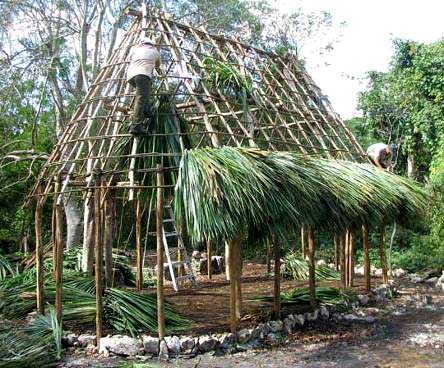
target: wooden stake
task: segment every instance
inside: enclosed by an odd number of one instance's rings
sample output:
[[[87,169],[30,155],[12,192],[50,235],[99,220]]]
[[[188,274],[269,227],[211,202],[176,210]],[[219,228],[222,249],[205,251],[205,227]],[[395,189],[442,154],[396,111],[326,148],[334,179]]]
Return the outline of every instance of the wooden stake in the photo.
[[[136,251],[136,289],[141,290],[143,286],[143,279],[142,260],[143,262],[142,255],[143,257],[142,249],[141,232],[142,228],[141,224],[142,220],[141,209],[140,191],[141,190],[137,191],[135,207],[135,229]]]
[[[308,262],[309,268],[309,282],[310,300],[310,304],[312,308],[316,308],[317,304],[316,297],[316,292],[315,269],[315,238],[313,228],[309,227],[308,235],[309,253],[309,258]]]
[[[95,240],[95,273],[96,295],[96,331],[97,347],[100,347],[100,340],[103,335],[103,294],[102,279],[103,269],[103,250],[102,227],[101,214],[102,216],[101,205],[101,191],[100,187],[102,183],[101,174],[99,171],[96,178],[96,188],[94,191],[94,206]]]
[[[369,292],[371,288],[370,262],[369,253],[369,233],[368,226],[367,224],[363,224],[362,228],[363,234],[363,239],[364,261],[364,266],[365,288],[368,293]]]
[[[384,223],[382,223],[380,227],[380,259],[382,271],[383,282],[384,284],[388,284],[389,279],[388,278],[387,263],[386,256],[386,228]]]
[[[349,260],[348,267],[349,265],[348,271],[349,275],[348,277],[349,283],[348,287],[353,287],[354,277],[354,244],[355,240],[353,231],[350,231],[349,236]]]
[[[305,259],[306,255],[306,250],[305,233],[304,226],[302,226],[300,230],[301,244],[301,250],[302,258]]]
[[[53,228],[54,236],[53,240],[54,262],[54,270],[55,292],[55,306],[56,316],[59,323],[63,322],[62,321],[62,293],[63,289],[62,285],[63,281],[63,231],[62,224],[63,218],[61,206],[54,201],[54,230]],[[55,186],[54,190],[56,194],[60,191],[61,185],[61,181],[59,177],[55,182]]]
[[[36,294],[37,310],[39,314],[44,314],[44,280],[43,257],[42,227],[41,223],[42,209],[42,200],[38,194],[42,193],[41,192],[41,184],[40,182],[38,187],[37,192],[35,212],[35,227],[36,249],[36,267],[37,273]]]
[[[272,253],[270,241],[268,239],[267,243],[266,258],[267,270],[267,274],[270,275],[271,273],[271,263]]]
[[[281,316],[281,300],[280,295],[281,273],[280,269],[281,267],[281,245],[279,240],[277,236],[272,232],[272,237],[274,245],[274,308],[275,318],[279,320]]]
[[[206,241],[207,245],[207,271],[208,279],[212,279],[212,256],[211,241],[209,240]]]
[[[341,286],[342,290],[346,290],[346,278],[345,263],[346,265],[345,258],[345,249],[346,237],[345,233],[344,233],[340,235],[340,266],[341,282]]]
[[[230,265],[228,269],[230,273],[229,277],[230,283],[230,328],[232,333],[236,335],[237,324],[236,307],[237,296],[236,291],[236,282],[235,267],[233,267],[235,262],[234,258],[236,253],[232,250],[235,246],[236,240],[231,240],[229,244],[226,244],[225,250],[227,253],[227,247],[231,248],[228,253]]]
[[[163,251],[163,189],[164,175],[162,166],[158,163],[157,168],[157,190],[156,227],[157,249],[157,307],[158,335],[159,339],[163,339],[165,336],[164,293],[163,278],[164,280]]]

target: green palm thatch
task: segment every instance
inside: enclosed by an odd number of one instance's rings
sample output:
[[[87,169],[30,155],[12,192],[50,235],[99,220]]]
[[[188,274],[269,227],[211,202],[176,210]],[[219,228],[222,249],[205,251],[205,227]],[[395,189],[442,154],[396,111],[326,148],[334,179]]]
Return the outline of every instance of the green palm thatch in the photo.
[[[182,159],[175,191],[175,209],[177,218],[185,217],[188,233],[194,241],[209,239],[230,240],[252,228],[260,228],[267,224],[292,225],[307,225],[330,231],[336,231],[348,228],[356,228],[365,223],[378,223],[382,220],[404,222],[412,219],[425,207],[426,199],[425,193],[411,181],[368,165],[336,160],[331,160],[309,157],[291,152],[271,152],[254,149],[223,147],[216,149],[200,149],[187,151]]]

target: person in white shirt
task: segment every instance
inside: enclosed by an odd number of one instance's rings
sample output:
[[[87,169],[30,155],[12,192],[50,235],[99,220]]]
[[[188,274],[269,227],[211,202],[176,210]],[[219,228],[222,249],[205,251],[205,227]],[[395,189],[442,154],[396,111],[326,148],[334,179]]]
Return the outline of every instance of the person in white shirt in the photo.
[[[127,82],[131,84],[135,89],[135,101],[132,121],[129,127],[129,132],[134,135],[151,134],[153,127],[153,119],[151,119],[151,105],[150,100],[152,85],[152,78],[154,67],[160,67],[160,54],[154,45],[154,43],[150,38],[142,36],[139,43],[131,48],[129,56],[130,62],[127,71]]]
[[[396,153],[397,145],[393,144],[388,145],[383,143],[377,143],[368,147],[367,152],[366,150],[367,155],[376,166],[382,169],[389,169],[392,163],[394,156]]]

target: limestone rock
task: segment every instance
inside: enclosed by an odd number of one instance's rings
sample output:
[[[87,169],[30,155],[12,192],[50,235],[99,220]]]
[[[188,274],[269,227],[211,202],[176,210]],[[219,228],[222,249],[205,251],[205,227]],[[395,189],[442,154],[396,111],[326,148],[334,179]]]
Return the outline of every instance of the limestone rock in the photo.
[[[167,345],[169,354],[170,355],[176,356],[176,355],[180,354],[181,350],[181,344],[180,339],[176,336],[169,336],[164,338]]]
[[[321,317],[322,318],[326,320],[329,318],[330,314],[328,308],[326,306],[322,306],[319,308],[319,312]]]
[[[169,356],[168,348],[167,343],[163,340],[161,340],[159,346],[159,360],[168,360]]]
[[[229,349],[233,347],[235,341],[235,337],[234,334],[230,333],[223,333],[219,340],[221,348],[224,349]]]
[[[211,265],[213,274],[219,274],[224,272],[225,265],[224,258],[225,257],[219,256],[212,256],[211,259],[212,257]],[[200,262],[199,269],[201,274],[207,274],[208,270],[208,264],[206,256],[205,258],[200,258]]]
[[[278,341],[278,337],[275,333],[271,332],[269,333],[268,333],[266,338],[267,342],[271,343],[272,344],[276,343]]]
[[[100,348],[99,353],[103,353],[106,349],[110,352],[118,355],[129,356],[134,356],[138,355],[142,347],[141,343],[137,338],[133,338],[128,336],[124,336],[116,335],[117,336],[105,337],[100,339]]]
[[[205,353],[213,350],[215,347],[217,343],[217,339],[216,341],[212,336],[204,336],[199,338],[199,350],[203,353]]]
[[[327,262],[325,260],[321,259],[316,262],[316,266],[323,267],[323,266],[327,266]]]
[[[243,344],[247,343],[250,336],[251,335],[250,330],[246,329],[241,329],[237,334],[238,343]]]
[[[143,334],[142,339],[143,347],[145,352],[149,354],[156,355],[160,354],[159,353],[159,338],[150,336],[144,335]]]
[[[366,306],[369,303],[370,299],[368,295],[364,294],[360,295],[358,295],[358,298],[357,296],[359,302],[362,306]]]
[[[283,322],[281,321],[270,321],[268,324],[272,332],[274,332],[274,333],[282,331],[283,327]]]
[[[398,268],[394,270],[394,273],[395,277],[400,278],[404,277],[407,273],[404,269],[400,268]]]
[[[62,341],[63,345],[68,347],[78,345],[78,337],[76,334],[72,333],[67,333],[66,335],[62,337]]]
[[[300,314],[296,315],[295,318],[296,324],[298,324],[301,328],[304,325],[305,321],[304,315]]]
[[[79,346],[84,347],[91,343],[91,344],[95,344],[96,342],[96,336],[91,334],[82,334],[78,336],[77,341],[79,345]]]
[[[183,354],[191,354],[193,350],[196,345],[197,341],[197,339],[193,337],[191,337],[185,336],[187,337],[182,337],[180,340],[180,348]]]

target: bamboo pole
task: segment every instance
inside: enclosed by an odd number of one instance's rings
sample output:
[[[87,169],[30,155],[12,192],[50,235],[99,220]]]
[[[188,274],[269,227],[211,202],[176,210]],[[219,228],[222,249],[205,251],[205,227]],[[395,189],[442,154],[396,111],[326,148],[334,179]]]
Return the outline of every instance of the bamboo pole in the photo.
[[[157,250],[157,309],[158,331],[158,335],[159,339],[163,339],[165,336],[164,291],[163,281],[164,279],[163,256],[163,189],[164,175],[163,170],[160,164],[157,164],[157,189],[156,228]]]
[[[363,224],[362,229],[363,233],[363,237],[364,259],[364,266],[365,288],[368,293],[369,292],[371,288],[370,264],[369,251],[369,233],[368,226],[367,224]]]
[[[338,236],[335,232],[334,236],[333,241],[334,239],[334,243],[335,259],[334,257],[335,264],[335,268],[338,272],[339,271],[340,259],[340,248]]]
[[[280,270],[281,266],[281,245],[279,239],[272,232],[272,237],[274,245],[274,311],[276,320],[281,318],[281,299],[280,295],[281,283],[281,274]]]
[[[35,227],[36,249],[36,268],[37,272],[36,293],[37,312],[44,315],[44,280],[43,257],[42,225],[41,223],[42,211],[42,199],[38,196],[36,197],[35,218]],[[42,183],[39,183],[37,190],[37,194],[40,194],[41,192]]]
[[[231,273],[230,268],[231,266],[230,245],[227,241],[225,244],[225,266],[226,280],[229,281],[231,280]]]
[[[236,265],[235,269],[236,279],[235,277],[236,293],[236,316],[239,320],[240,319],[242,314],[242,293],[241,286],[242,264],[241,245],[241,241],[242,240],[238,239],[235,243],[235,250],[234,254],[235,264]]]
[[[237,324],[236,307],[237,298],[236,289],[236,279],[234,263],[235,263],[235,252],[232,251],[235,246],[236,239],[231,240],[229,244],[226,244],[226,251],[227,247],[231,248],[228,253],[230,265],[229,270],[230,276],[229,274],[230,288],[230,328],[232,333],[236,335]]]
[[[387,263],[386,256],[386,228],[384,223],[382,223],[380,227],[380,259],[382,271],[383,284],[387,284],[389,280],[388,279]]]
[[[206,241],[207,249],[207,273],[208,279],[212,279],[212,249],[211,245],[212,245],[210,240],[208,240]]]
[[[53,228],[54,236],[53,240],[54,262],[54,270],[55,292],[55,310],[57,319],[60,324],[62,320],[62,312],[63,270],[63,230],[62,226],[63,216],[61,206],[54,201],[54,230]],[[59,193],[61,186],[61,181],[59,176],[55,182],[55,187],[54,189],[55,193]]]
[[[346,275],[345,268],[345,249],[346,237],[345,233],[344,233],[340,235],[340,266],[341,282],[341,286],[342,290],[346,290],[346,280],[345,273]]]
[[[141,207],[141,200],[140,198],[141,194],[140,190],[136,193],[135,214],[135,229],[136,251],[136,289],[141,290],[143,286],[142,253],[142,249],[141,234],[142,228],[141,224],[142,220]]]
[[[310,300],[310,304],[312,308],[316,308],[317,304],[316,299],[316,292],[315,269],[315,238],[313,228],[309,226],[308,233],[309,256],[308,264],[309,266],[309,284]]]
[[[104,217],[103,221],[104,225],[104,237],[103,244],[104,242],[105,270],[105,278],[107,287],[113,287],[113,280],[114,282],[113,273],[113,224],[114,218],[113,214],[114,208],[114,199],[110,193],[106,193],[106,198],[104,202],[104,207],[103,211]]]
[[[96,188],[94,191],[94,211],[95,233],[95,273],[96,295],[96,331],[97,347],[100,347],[100,340],[103,335],[103,301],[102,288],[103,246],[101,212],[101,188]],[[98,187],[102,184],[100,171],[98,172],[96,178],[96,187]]]
[[[348,287],[349,287],[349,242],[349,235],[350,233],[348,229],[346,231],[345,238],[345,242],[344,246],[345,250],[345,261],[344,268],[345,286]]]
[[[353,287],[354,277],[354,247],[355,239],[353,231],[350,231],[349,236],[349,257],[348,272],[349,274],[348,278],[349,282],[349,287]]]
[[[305,235],[305,231],[304,226],[301,226],[300,232],[301,242],[301,250],[302,258],[305,259],[306,255],[306,248]]]

